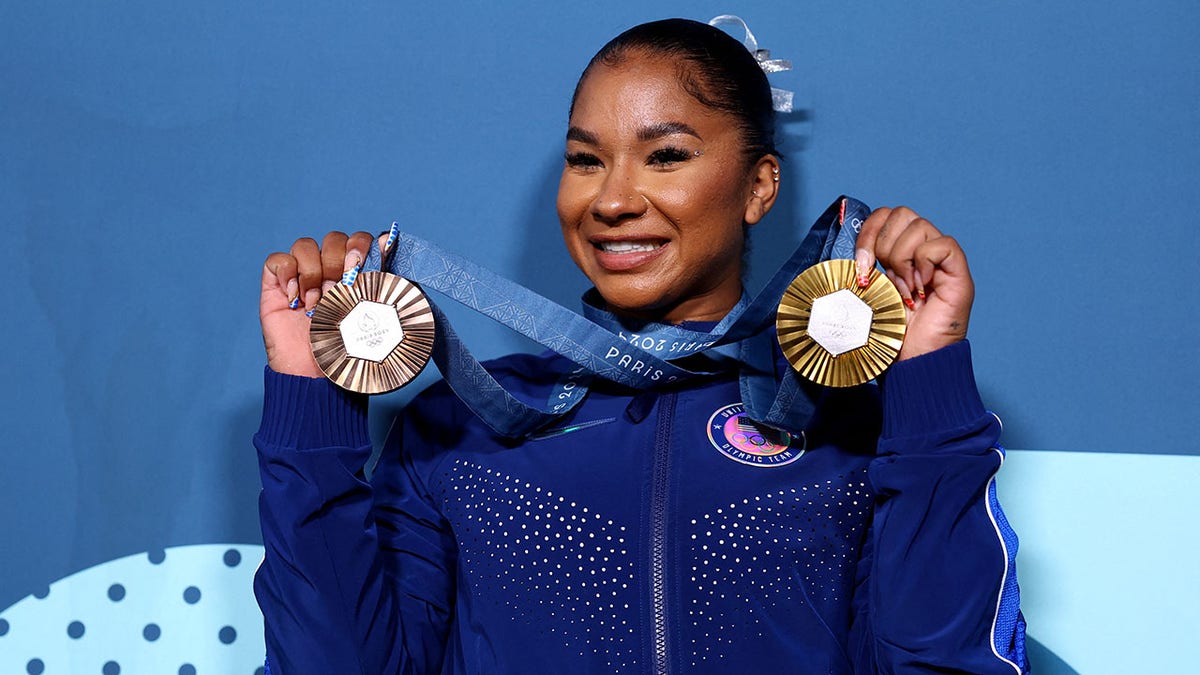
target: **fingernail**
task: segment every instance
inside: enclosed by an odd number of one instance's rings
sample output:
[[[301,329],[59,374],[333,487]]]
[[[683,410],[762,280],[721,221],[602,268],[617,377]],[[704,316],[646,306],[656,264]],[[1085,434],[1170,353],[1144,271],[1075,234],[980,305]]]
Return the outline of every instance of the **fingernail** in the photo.
[[[927,297],[923,286],[923,281],[919,272],[919,271],[914,270],[914,283],[916,287],[916,291],[919,298],[923,300]]]
[[[904,279],[889,271],[886,276],[892,281],[901,297],[904,304],[910,310],[914,309],[915,305],[908,287]]]
[[[349,285],[353,285],[361,269],[363,263],[361,255],[358,251],[350,251],[345,258],[344,271],[340,284]]]
[[[386,256],[390,251],[397,240],[400,228],[398,222],[393,222],[390,228],[387,239],[382,249],[382,253]]]
[[[314,316],[315,312],[315,307],[313,310],[309,310],[305,312],[305,316],[310,318]]]
[[[863,288],[868,286],[870,282],[870,275],[872,264],[871,255],[869,251],[860,248],[856,250],[855,261],[858,287]]]
[[[288,305],[290,309],[297,309],[300,305],[300,301],[298,295],[298,281],[295,279],[291,279],[287,285],[287,291],[289,299],[289,303]]]
[[[319,302],[321,293],[319,289],[314,288],[307,291],[305,295],[305,306],[312,308]]]

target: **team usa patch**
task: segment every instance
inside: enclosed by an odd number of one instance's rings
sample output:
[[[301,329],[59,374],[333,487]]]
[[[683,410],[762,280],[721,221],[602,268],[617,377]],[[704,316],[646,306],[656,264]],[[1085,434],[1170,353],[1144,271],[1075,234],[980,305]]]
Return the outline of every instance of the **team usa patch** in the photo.
[[[708,437],[715,448],[728,458],[741,463],[755,466],[770,467],[786,465],[798,459],[805,451],[803,434],[798,436],[757,424],[745,415],[743,403],[735,403],[718,409],[709,419],[707,431]]]

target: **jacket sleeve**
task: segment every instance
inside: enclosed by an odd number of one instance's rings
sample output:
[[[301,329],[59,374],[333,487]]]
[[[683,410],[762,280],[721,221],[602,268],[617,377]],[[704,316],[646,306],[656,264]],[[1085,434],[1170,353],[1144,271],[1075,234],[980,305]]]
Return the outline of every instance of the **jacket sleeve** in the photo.
[[[1015,564],[1017,541],[996,500],[994,477],[1003,460],[999,420],[984,409],[975,385],[968,343],[964,342],[894,365],[882,385],[885,424],[877,456],[868,470],[877,498],[875,515],[858,567],[850,650],[856,673],[959,673],[1009,675],[1025,673],[1024,620],[1020,613]]]
[[[399,448],[390,448],[389,495],[377,499],[362,470],[372,454],[366,419],[366,397],[345,392],[325,380],[282,375],[267,369],[263,421],[255,438],[261,475],[260,514],[266,556],[255,577],[255,593],[264,616],[268,668],[272,675],[440,673],[450,617],[454,575],[454,544],[431,499],[421,489],[410,464],[400,459]],[[381,545],[381,530],[390,533]]]

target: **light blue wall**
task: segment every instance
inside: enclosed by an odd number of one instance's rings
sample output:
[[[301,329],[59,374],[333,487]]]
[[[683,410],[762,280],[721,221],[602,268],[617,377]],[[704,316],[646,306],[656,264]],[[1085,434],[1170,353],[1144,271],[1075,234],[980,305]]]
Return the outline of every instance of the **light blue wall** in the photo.
[[[530,4],[494,3],[160,3],[0,3],[0,257],[5,275],[0,502],[0,608],[81,570],[144,551],[214,543],[257,544],[256,471],[248,440],[257,424],[262,357],[254,312],[262,257],[301,236],[338,229],[381,229],[394,220],[572,307],[584,284],[561,251],[553,208],[568,95],[586,60],[606,39],[636,22],[675,14],[702,19],[731,10],[747,18],[764,46],[797,65],[775,83],[793,90],[803,112],[785,124],[784,199],[756,234],[755,271],[764,277],[828,202],[844,191],[875,205],[908,203],[965,242],[980,288],[972,328],[979,377],[990,405],[1004,415],[1009,446],[1053,451],[1200,455],[1193,429],[1200,407],[1195,290],[1200,241],[1188,209],[1200,194],[1200,58],[1194,37],[1200,10],[1194,2],[810,2]],[[442,302],[481,357],[526,348],[524,340]],[[1080,541],[1038,538],[1039,553],[1067,566],[1085,564]],[[1061,568],[1030,565],[1025,578],[1038,604]],[[1181,533],[1195,512],[1143,510],[1130,511]],[[1072,484],[1069,504],[1105,498],[1084,479]],[[1123,612],[1160,613],[1161,597],[1129,598]],[[1155,468],[1132,461],[1133,484],[1152,491]],[[1081,628],[1062,643],[1115,647]],[[1149,558],[1129,560],[1130,579],[1157,573]],[[1088,477],[1095,455],[1081,454],[1073,469]],[[380,409],[401,405],[403,393],[377,402]]]
[[[1181,675],[1196,672],[1194,651],[1200,623],[1199,547],[1195,535],[1195,487],[1200,481],[1200,457],[1113,453],[1102,454],[1046,451],[1010,451],[998,481],[998,493],[1011,524],[1021,537],[1018,565],[1024,611],[1031,635],[1081,674],[1134,673]],[[1070,671],[1046,670],[1047,660],[1035,660],[1035,673],[1057,675]]]

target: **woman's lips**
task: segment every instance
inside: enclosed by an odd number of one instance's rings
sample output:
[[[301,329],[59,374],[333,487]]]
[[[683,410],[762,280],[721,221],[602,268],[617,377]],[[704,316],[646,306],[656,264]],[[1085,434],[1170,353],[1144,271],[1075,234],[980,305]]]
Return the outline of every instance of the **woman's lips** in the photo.
[[[592,242],[598,264],[605,270],[615,272],[632,270],[653,260],[662,255],[668,243],[661,240],[605,240]]]

